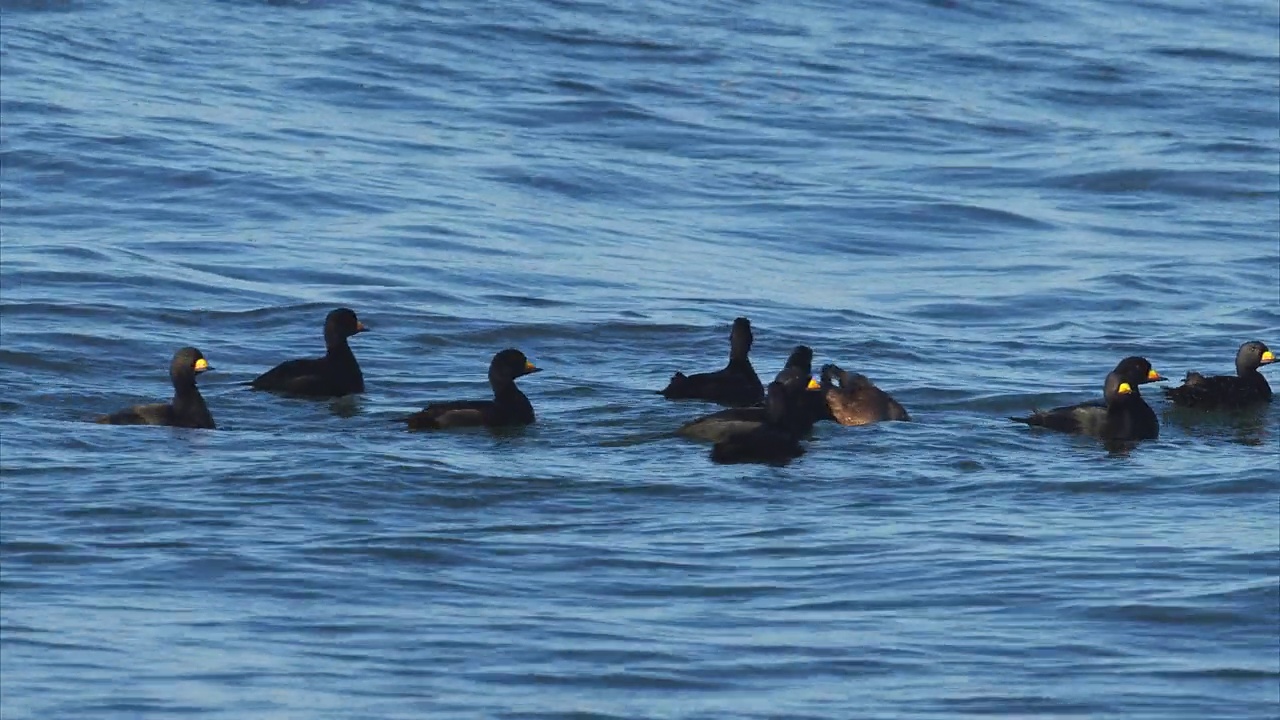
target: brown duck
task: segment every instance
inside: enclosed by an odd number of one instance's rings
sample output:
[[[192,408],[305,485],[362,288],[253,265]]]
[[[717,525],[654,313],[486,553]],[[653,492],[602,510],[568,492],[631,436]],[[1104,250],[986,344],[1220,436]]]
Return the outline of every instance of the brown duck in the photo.
[[[821,370],[821,386],[826,395],[826,402],[832,416],[837,423],[847,426],[865,425],[877,422],[894,420],[909,421],[910,417],[906,410],[887,393],[877,387],[864,375],[848,372],[833,364],[827,364]],[[832,381],[839,381],[839,386],[835,385]]]

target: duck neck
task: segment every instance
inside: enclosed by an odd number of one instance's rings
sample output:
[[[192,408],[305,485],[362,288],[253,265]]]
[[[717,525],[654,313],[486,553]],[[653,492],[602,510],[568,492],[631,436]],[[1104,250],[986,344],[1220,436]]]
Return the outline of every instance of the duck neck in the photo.
[[[515,410],[520,415],[532,419],[533,413],[532,406],[526,395],[519,389],[514,380],[510,379],[498,380],[490,379],[494,394],[495,403],[500,406],[509,410]]]
[[[514,380],[510,379],[491,379],[490,383],[494,393],[495,399],[499,400],[510,399],[527,399],[519,389]]]
[[[745,370],[754,370],[751,364],[746,351],[742,351],[744,352],[731,354],[728,364],[729,368]]]
[[[327,357],[333,362],[341,366],[353,368],[359,373],[359,367],[353,352],[350,347],[346,338],[340,337],[327,340]]]
[[[1115,399],[1106,406],[1110,415],[1126,415],[1141,413],[1153,412],[1137,392],[1135,387],[1134,392]]]
[[[185,374],[175,374],[171,376],[171,381],[175,391],[175,399],[192,395],[199,395],[194,374],[187,373]]]
[[[176,414],[180,416],[185,416],[193,412],[207,413],[207,406],[196,384],[194,377],[179,377],[174,379],[175,392],[172,403]]]
[[[1272,396],[1272,390],[1267,380],[1257,368],[1238,369],[1238,375],[1242,382],[1264,397],[1268,399]]]

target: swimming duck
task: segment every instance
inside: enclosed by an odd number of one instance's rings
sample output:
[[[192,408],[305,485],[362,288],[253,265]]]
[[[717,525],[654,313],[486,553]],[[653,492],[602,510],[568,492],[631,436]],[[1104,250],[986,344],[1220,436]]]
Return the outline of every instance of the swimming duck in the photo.
[[[1236,376],[1205,376],[1197,372],[1188,372],[1183,384],[1176,388],[1166,388],[1165,392],[1169,400],[1179,406],[1201,409],[1237,409],[1253,404],[1270,402],[1273,394],[1267,381],[1258,370],[1260,366],[1271,364],[1276,361],[1275,354],[1261,341],[1245,342],[1239,349],[1236,358]]]
[[[723,370],[686,376],[681,371],[674,374],[668,386],[659,393],[668,399],[702,399],[730,406],[750,405],[762,401],[764,392],[762,384],[748,358],[753,339],[750,321],[744,317],[735,318],[730,335],[731,350],[729,364]]]
[[[712,448],[710,456],[714,462],[723,464],[753,462],[783,464],[805,452],[799,441],[807,430],[802,428],[804,422],[798,422],[792,415],[793,404],[789,398],[787,386],[775,381],[769,385],[765,403],[766,417],[765,422],[747,431],[732,434],[716,443]]]
[[[865,425],[881,421],[909,421],[910,417],[906,410],[887,393],[877,387],[864,375],[848,372],[833,364],[823,366],[821,374],[821,384],[830,413],[834,420],[842,425],[851,426]],[[833,380],[839,380],[839,387],[833,385]]]
[[[495,354],[489,366],[488,379],[494,393],[493,400],[444,402],[430,405],[421,411],[407,417],[405,421],[410,429],[432,429],[479,426],[495,427],[528,425],[534,422],[535,416],[531,403],[515,384],[516,378],[540,371],[518,349],[506,349]]]
[[[1139,385],[1168,380],[1156,371],[1147,359],[1139,356],[1131,356],[1123,359],[1118,363],[1113,371],[1129,384],[1135,397],[1141,398]],[[1052,414],[1064,414],[1076,411],[1096,414],[1100,417],[1104,416],[1106,411],[1106,400],[1102,399],[1088,401],[1068,406],[1057,407],[1045,412]],[[1141,424],[1159,426],[1155,413],[1143,400],[1142,405],[1134,404],[1134,412],[1142,415]]]
[[[1119,373],[1123,379],[1130,383],[1136,393],[1137,385],[1168,380],[1155,370],[1149,360],[1140,356],[1131,356],[1123,359],[1114,367],[1114,372]]]
[[[812,367],[813,351],[810,347],[803,345],[797,345],[788,357],[783,367],[775,377],[774,381],[786,383],[798,378],[808,381],[812,375]]]
[[[1009,418],[1014,421],[1068,433],[1095,435],[1105,440],[1125,441],[1157,438],[1159,431],[1158,419],[1135,389],[1120,373],[1113,371],[1107,375],[1104,385],[1105,410],[1100,412],[1094,407],[1071,406],[1048,411],[1037,411],[1026,418]]]
[[[694,439],[719,442],[731,436],[756,429],[768,421],[769,411],[767,405],[726,409],[697,418],[682,425],[676,432],[680,435]],[[774,381],[785,386],[790,407],[787,412],[795,417],[796,427],[805,436],[818,420],[829,418],[818,381],[791,373],[786,382]],[[811,396],[817,397],[822,403],[820,407],[811,402],[806,402]],[[788,374],[785,370],[778,375],[782,377]]]
[[[335,397],[364,392],[365,387],[360,367],[348,343],[348,338],[369,329],[357,317],[353,310],[339,307],[328,314],[324,326],[326,353],[322,358],[288,360],[252,380],[250,385],[256,389],[301,396],[322,397]]]
[[[196,384],[196,375],[213,369],[199,350],[193,347],[183,347],[176,352],[171,360],[170,377],[175,392],[170,404],[159,403],[134,406],[111,414],[98,417],[95,422],[102,424],[127,425],[159,425],[192,428],[215,429],[215,423]]]

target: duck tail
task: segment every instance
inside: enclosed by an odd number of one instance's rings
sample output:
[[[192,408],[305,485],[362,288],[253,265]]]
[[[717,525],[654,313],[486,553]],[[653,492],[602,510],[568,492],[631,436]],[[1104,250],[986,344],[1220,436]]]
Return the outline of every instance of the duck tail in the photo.
[[[673,375],[667,387],[657,393],[667,398],[680,397],[688,378],[682,372],[676,372]]]

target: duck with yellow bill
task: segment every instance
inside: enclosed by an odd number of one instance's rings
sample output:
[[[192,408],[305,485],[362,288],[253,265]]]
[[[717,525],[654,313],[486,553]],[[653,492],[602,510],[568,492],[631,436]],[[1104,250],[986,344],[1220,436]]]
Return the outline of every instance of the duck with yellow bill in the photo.
[[[515,384],[516,378],[541,371],[519,349],[509,348],[496,353],[489,366],[488,379],[494,394],[493,400],[456,401],[435,403],[403,419],[410,429],[434,429],[483,426],[488,427],[507,427],[528,425],[535,421],[534,410],[529,400]]]
[[[1176,405],[1189,408],[1231,410],[1271,401],[1273,393],[1266,379],[1259,371],[1260,367],[1275,363],[1276,355],[1262,341],[1250,341],[1241,345],[1236,356],[1236,375],[1205,376],[1193,371],[1187,373],[1182,386],[1165,390],[1168,399]]]
[[[1092,435],[1110,441],[1126,441],[1158,438],[1159,423],[1155,414],[1136,391],[1136,386],[1127,381],[1119,372],[1113,371],[1107,375],[1104,385],[1104,407],[1081,405],[1058,408],[1048,411],[1035,411],[1030,416],[1009,418],[1014,421],[1067,433]]]
[[[1133,394],[1140,398],[1140,385],[1168,380],[1155,370],[1149,360],[1140,356],[1131,356],[1123,359],[1114,367],[1114,372],[1130,385]],[[1046,412],[1062,414],[1075,410],[1100,413],[1105,411],[1106,403],[1102,398],[1073,405],[1054,408]],[[1141,407],[1135,406],[1137,412],[1143,412],[1143,422],[1158,425],[1155,413],[1145,401]]]
[[[348,308],[338,308],[327,314],[323,330],[326,352],[323,357],[288,360],[263,373],[249,383],[253,388],[295,396],[318,398],[323,397],[337,397],[364,392],[365,388],[362,371],[348,343],[348,338],[370,329],[357,318],[356,312]]]
[[[729,408],[700,417],[686,423],[677,430],[677,434],[693,439],[717,442],[725,440],[732,436],[753,431],[769,422],[770,412],[767,401],[765,405],[742,408]],[[784,371],[786,380],[775,380],[775,384],[785,388],[785,393],[778,396],[788,404],[785,409],[780,408],[800,435],[807,435],[816,421],[829,418],[819,390],[820,386],[816,379]],[[811,401],[815,396],[819,402],[815,403]]]
[[[216,425],[206,404],[196,385],[196,375],[213,370],[199,349],[192,347],[183,347],[176,352],[171,360],[170,377],[175,392],[171,403],[161,403],[138,405],[107,415],[98,417],[95,421],[101,424],[126,425],[156,425],[193,428],[214,429]]]

